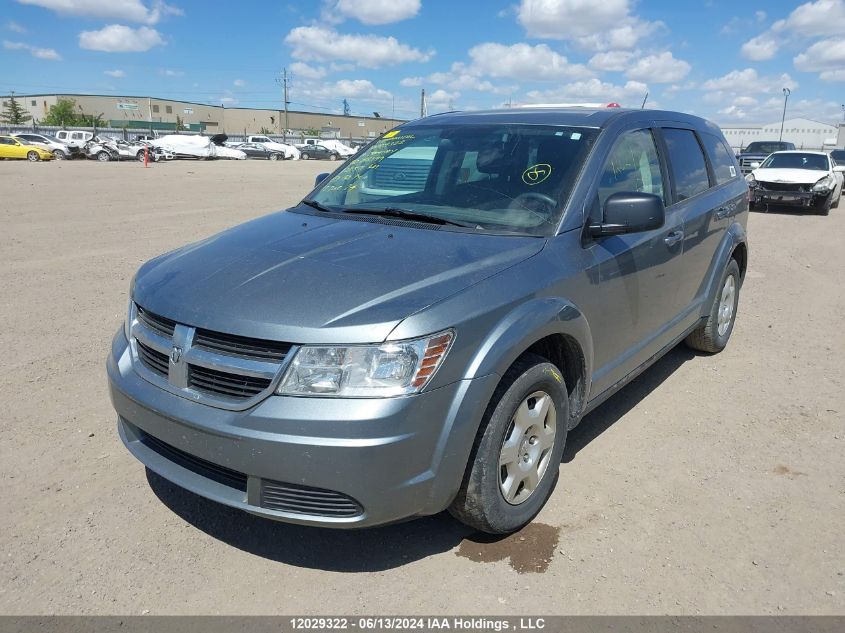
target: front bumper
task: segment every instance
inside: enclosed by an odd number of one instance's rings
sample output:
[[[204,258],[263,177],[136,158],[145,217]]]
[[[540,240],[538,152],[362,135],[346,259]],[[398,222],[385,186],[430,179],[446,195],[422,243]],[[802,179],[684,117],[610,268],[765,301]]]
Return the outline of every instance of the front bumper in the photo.
[[[796,191],[774,191],[760,188],[750,190],[750,199],[753,204],[770,204],[800,206],[808,208],[819,205],[831,195],[831,192],[823,193]]]
[[[128,450],[150,469],[180,486],[209,499],[265,517],[295,523],[336,527],[362,527],[389,523],[409,517],[436,513],[446,508],[458,490],[480,420],[499,379],[496,375],[462,381],[414,396],[379,399],[343,399],[271,396],[246,411],[229,411],[200,404],[158,388],[140,377],[132,367],[126,339],[121,330],[114,338],[107,366],[112,403],[118,414],[118,431]]]

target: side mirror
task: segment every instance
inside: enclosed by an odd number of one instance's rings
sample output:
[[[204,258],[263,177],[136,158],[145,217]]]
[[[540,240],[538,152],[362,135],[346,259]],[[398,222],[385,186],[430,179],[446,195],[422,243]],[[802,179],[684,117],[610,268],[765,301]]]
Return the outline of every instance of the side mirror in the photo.
[[[608,197],[604,205],[604,221],[600,224],[593,224],[588,227],[591,237],[601,237],[654,230],[663,226],[665,222],[665,210],[661,197],[653,194],[638,192],[617,192]]]
[[[760,167],[760,162],[751,162],[749,166],[752,170],[756,169]]]
[[[845,172],[845,165],[835,165],[833,169],[834,172],[838,172],[841,173]]]
[[[331,174],[328,173],[321,173],[316,176],[315,181],[315,187],[317,186]]]

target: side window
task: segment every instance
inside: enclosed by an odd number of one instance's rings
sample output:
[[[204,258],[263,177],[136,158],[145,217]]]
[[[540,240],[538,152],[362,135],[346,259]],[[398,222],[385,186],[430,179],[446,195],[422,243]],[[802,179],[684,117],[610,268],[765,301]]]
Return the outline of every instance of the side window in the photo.
[[[709,188],[709,178],[704,157],[695,134],[691,130],[667,128],[662,130],[668,149],[668,157],[675,183],[677,201],[687,199],[705,191]]]
[[[729,153],[722,140],[714,135],[704,133],[701,137],[712,166],[716,179],[716,184],[722,184],[734,178],[738,175],[733,156]]]
[[[654,140],[650,130],[638,130],[626,134],[616,143],[605,164],[599,183],[598,193],[600,208],[603,208],[605,201],[611,194],[619,192],[640,192],[658,195],[665,200],[664,188],[659,159]]]

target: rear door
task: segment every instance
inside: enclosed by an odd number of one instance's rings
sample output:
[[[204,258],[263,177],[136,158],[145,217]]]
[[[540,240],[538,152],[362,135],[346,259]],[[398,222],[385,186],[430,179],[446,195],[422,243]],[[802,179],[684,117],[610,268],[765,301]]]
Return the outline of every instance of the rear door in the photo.
[[[676,310],[694,320],[700,314],[702,304],[706,299],[708,272],[719,263],[714,260],[723,235],[742,204],[742,195],[730,197],[740,175],[733,159],[720,138],[710,133],[699,133],[689,127],[673,125],[661,129],[667,152],[672,180],[673,205],[669,208],[683,220],[683,271],[678,293]]]

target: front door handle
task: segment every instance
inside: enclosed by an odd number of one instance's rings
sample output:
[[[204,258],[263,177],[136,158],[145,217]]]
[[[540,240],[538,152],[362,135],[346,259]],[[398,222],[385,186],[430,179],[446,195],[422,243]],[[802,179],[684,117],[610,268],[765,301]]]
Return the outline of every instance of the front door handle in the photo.
[[[664,239],[664,243],[668,246],[673,246],[683,240],[684,236],[684,232],[681,230],[677,230],[668,234]]]
[[[721,207],[716,210],[715,214],[715,218],[718,219],[723,219],[729,215],[730,211],[730,209],[726,207]]]

